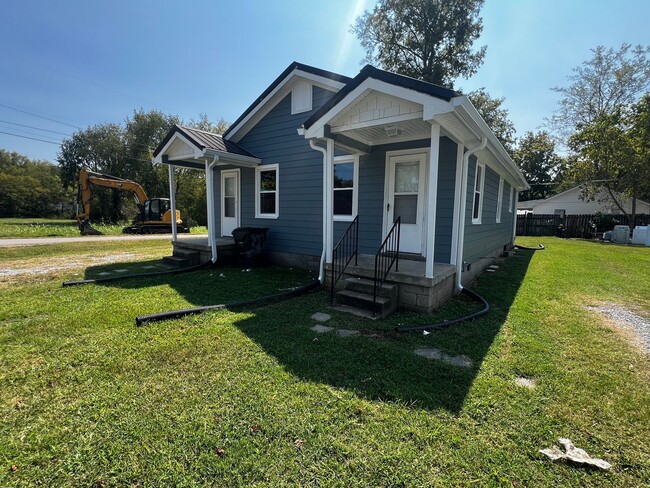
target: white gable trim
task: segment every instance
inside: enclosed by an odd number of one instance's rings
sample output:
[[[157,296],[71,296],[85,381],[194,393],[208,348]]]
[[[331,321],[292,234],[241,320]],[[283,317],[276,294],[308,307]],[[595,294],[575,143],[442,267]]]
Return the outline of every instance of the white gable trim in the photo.
[[[170,148],[177,140],[181,140],[185,144],[191,148],[193,148],[193,153],[192,158],[196,159],[204,156],[204,152],[191,141],[181,133],[177,131],[170,139],[166,145],[162,149],[159,153],[153,160],[154,164],[162,163],[162,157]],[[170,162],[176,159],[188,159],[188,155],[183,155],[182,157],[176,158],[169,158]]]
[[[305,131],[305,137],[309,139],[314,138],[324,137],[324,126],[337,116],[369,94],[372,90],[416,103],[423,106],[422,117],[423,120],[432,120],[435,115],[452,111],[453,107],[450,103],[438,98],[372,78],[368,78],[353,90],[326,113],[313,125]],[[380,125],[387,122],[381,121]]]
[[[240,141],[252,127],[275,107],[292,89],[294,85],[302,79],[309,81],[313,85],[332,91],[338,92],[346,83],[319,76],[299,69],[295,69],[283,80],[262,100],[255,107],[255,108],[230,131],[226,139],[235,142]]]

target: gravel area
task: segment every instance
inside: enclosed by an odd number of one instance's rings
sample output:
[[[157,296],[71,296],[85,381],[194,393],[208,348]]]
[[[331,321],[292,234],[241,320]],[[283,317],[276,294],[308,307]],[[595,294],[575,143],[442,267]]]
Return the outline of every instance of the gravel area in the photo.
[[[604,303],[599,306],[587,306],[586,308],[591,311],[597,312],[604,315],[618,327],[625,329],[633,333],[642,349],[646,352],[650,353],[650,321],[627,309],[619,305],[612,303]]]

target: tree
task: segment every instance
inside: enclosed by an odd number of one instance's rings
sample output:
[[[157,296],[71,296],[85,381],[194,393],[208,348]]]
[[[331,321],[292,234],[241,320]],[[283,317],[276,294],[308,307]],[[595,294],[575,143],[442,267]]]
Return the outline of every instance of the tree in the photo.
[[[215,123],[209,120],[208,116],[204,113],[201,113],[198,120],[191,119],[188,125],[189,127],[221,135],[227,130],[230,124],[222,118],[221,118]]]
[[[515,141],[514,137],[515,129],[513,122],[509,118],[508,110],[503,107],[506,98],[492,98],[483,87],[467,94],[468,97],[486,123],[494,133],[506,150],[512,155]]]
[[[552,184],[555,180],[561,168],[562,158],[556,154],[554,141],[546,131],[535,133],[529,131],[523,137],[514,153],[513,159],[531,186],[530,190],[522,192],[520,196],[520,201],[545,198],[555,193]]]
[[[642,200],[650,201],[650,93],[646,93],[637,103],[632,106],[628,118],[628,122],[630,126],[629,133],[630,141],[634,155],[632,163],[627,166],[628,171],[631,172],[633,181],[636,186],[636,192]]]
[[[552,89],[561,95],[559,107],[550,120],[551,127],[558,132],[560,136],[566,138],[580,126],[584,128],[603,114],[611,115],[634,102],[647,90],[650,83],[650,47],[634,46],[624,43],[619,50],[599,46],[592,50],[593,57],[574,69],[573,75],[569,76],[570,85],[566,87],[556,87]]]
[[[367,11],[357,19],[351,29],[358,37],[366,52],[366,61],[381,68],[439,85],[451,86],[458,77],[468,78],[475,73],[483,61],[487,47],[486,45],[474,52],[472,46],[482,33],[482,20],[479,14],[484,0],[380,0],[371,12]]]

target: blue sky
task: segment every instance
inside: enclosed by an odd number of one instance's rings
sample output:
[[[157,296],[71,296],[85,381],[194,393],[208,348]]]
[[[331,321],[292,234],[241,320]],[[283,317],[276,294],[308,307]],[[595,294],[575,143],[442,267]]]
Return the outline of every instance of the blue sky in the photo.
[[[374,4],[374,0],[331,0],[314,2],[302,0],[200,1],[38,1],[22,0],[3,4],[3,25],[0,31],[0,131],[57,142],[78,128],[108,122],[121,122],[136,109],[157,109],[189,119],[205,113],[213,120],[233,120],[294,60],[351,76],[357,74],[364,54],[356,37],[348,32],[354,17]],[[647,21],[650,17],[650,3],[646,0],[622,0],[618,2],[595,0],[487,0],[482,12],[484,32],[476,46],[488,45],[486,61],[473,78],[456,82],[464,91],[484,87],[494,96],[503,96],[519,134],[539,128],[556,107],[557,97],[549,88],[565,83],[573,68],[590,57],[590,49],[598,45],[619,47],[622,43],[649,44]],[[56,160],[57,145],[0,134],[0,147],[35,158]]]

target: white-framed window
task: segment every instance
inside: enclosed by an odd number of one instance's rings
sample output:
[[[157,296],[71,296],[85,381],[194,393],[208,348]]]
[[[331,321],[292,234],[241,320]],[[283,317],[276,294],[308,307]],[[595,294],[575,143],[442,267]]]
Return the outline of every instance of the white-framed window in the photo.
[[[255,166],[256,201],[255,206],[256,218],[278,218],[279,214],[279,169],[278,164]]]
[[[334,158],[333,177],[333,215],[335,221],[352,221],[357,214],[358,204],[358,166],[359,160],[358,156],[339,156]]]
[[[509,205],[509,213],[511,213],[513,212],[514,194],[514,187],[510,186]]]
[[[499,184],[497,199],[496,218],[496,223],[500,223],[501,221],[501,216],[503,203],[503,199],[504,181],[503,177],[500,177]]]
[[[485,165],[481,164],[477,162],[475,174],[475,179],[473,200],[472,213],[472,224],[481,224],[483,200],[483,193],[485,177]]]

